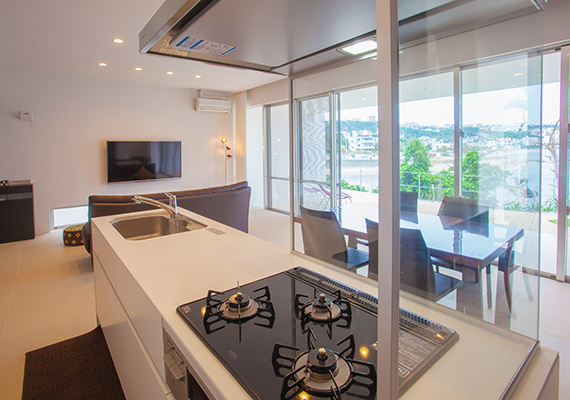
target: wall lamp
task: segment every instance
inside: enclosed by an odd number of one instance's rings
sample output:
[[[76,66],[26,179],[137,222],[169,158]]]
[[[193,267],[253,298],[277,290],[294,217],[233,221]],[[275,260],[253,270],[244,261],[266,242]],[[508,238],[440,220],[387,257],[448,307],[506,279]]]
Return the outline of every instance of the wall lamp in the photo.
[[[224,166],[225,166],[224,171],[225,171],[224,176],[224,184],[228,185],[227,184],[227,161],[228,161],[232,158],[231,154],[228,154],[228,150],[229,152],[231,149],[227,144],[227,139],[224,137],[222,137],[221,142],[224,145],[225,149],[225,158],[224,156],[225,161]]]

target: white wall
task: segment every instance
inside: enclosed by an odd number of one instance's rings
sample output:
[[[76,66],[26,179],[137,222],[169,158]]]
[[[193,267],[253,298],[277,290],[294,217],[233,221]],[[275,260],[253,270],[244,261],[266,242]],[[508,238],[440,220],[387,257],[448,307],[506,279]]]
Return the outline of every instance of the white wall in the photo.
[[[233,115],[194,111],[195,90],[166,88],[22,73],[0,70],[0,179],[31,179],[34,185],[36,235],[50,230],[49,213],[51,208],[86,204],[90,194],[127,194],[171,191],[224,184],[224,150],[219,138],[233,135]],[[175,180],[107,185],[105,175],[105,140],[182,140],[182,178]],[[19,111],[33,112],[33,124],[18,120]]]
[[[234,112],[235,116],[234,122],[235,126],[234,134],[235,148],[234,156],[235,160],[235,179],[237,182],[247,180],[248,176],[247,171],[247,119],[245,113]],[[247,92],[239,92],[234,97],[234,110],[238,110],[247,108]]]
[[[246,140],[247,154],[247,175],[249,184],[252,189],[252,193],[250,203],[252,207],[265,208],[265,186],[264,143],[263,118],[263,106],[252,107],[244,110],[247,117],[247,136]]]
[[[546,9],[544,13],[544,30],[543,28],[544,36],[544,44],[547,45],[558,43],[559,44],[568,44],[570,41],[570,24],[568,24],[568,19],[570,15],[570,1],[566,0],[549,0],[546,5]]]

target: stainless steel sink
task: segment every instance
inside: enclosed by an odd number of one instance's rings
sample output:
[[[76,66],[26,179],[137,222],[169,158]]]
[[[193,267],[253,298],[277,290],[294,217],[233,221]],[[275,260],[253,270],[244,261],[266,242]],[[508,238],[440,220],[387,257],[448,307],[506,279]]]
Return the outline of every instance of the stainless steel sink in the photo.
[[[173,220],[166,214],[154,214],[149,215],[121,218],[114,219],[111,224],[126,240],[141,240],[196,230],[205,228],[207,226],[188,218],[178,214]]]

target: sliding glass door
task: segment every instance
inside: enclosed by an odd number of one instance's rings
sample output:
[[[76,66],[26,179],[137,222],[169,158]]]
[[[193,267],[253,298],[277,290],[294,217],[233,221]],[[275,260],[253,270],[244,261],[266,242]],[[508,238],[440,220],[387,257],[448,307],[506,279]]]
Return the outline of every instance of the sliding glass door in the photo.
[[[330,118],[331,107],[329,95],[298,101],[299,112],[298,110],[299,137],[298,164],[299,182],[298,193],[299,198],[298,204],[307,208],[322,210],[331,208],[337,205],[335,198],[338,186],[336,182],[336,172],[332,165],[335,149],[332,145]]]

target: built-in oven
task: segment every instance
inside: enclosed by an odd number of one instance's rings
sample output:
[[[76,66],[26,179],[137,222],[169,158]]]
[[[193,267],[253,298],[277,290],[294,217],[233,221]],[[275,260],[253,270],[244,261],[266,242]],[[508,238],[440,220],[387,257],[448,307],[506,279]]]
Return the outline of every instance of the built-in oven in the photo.
[[[176,400],[208,400],[209,398],[194,377],[190,371],[188,362],[184,358],[182,354],[169,335],[163,329],[164,347],[164,358],[166,382]]]

